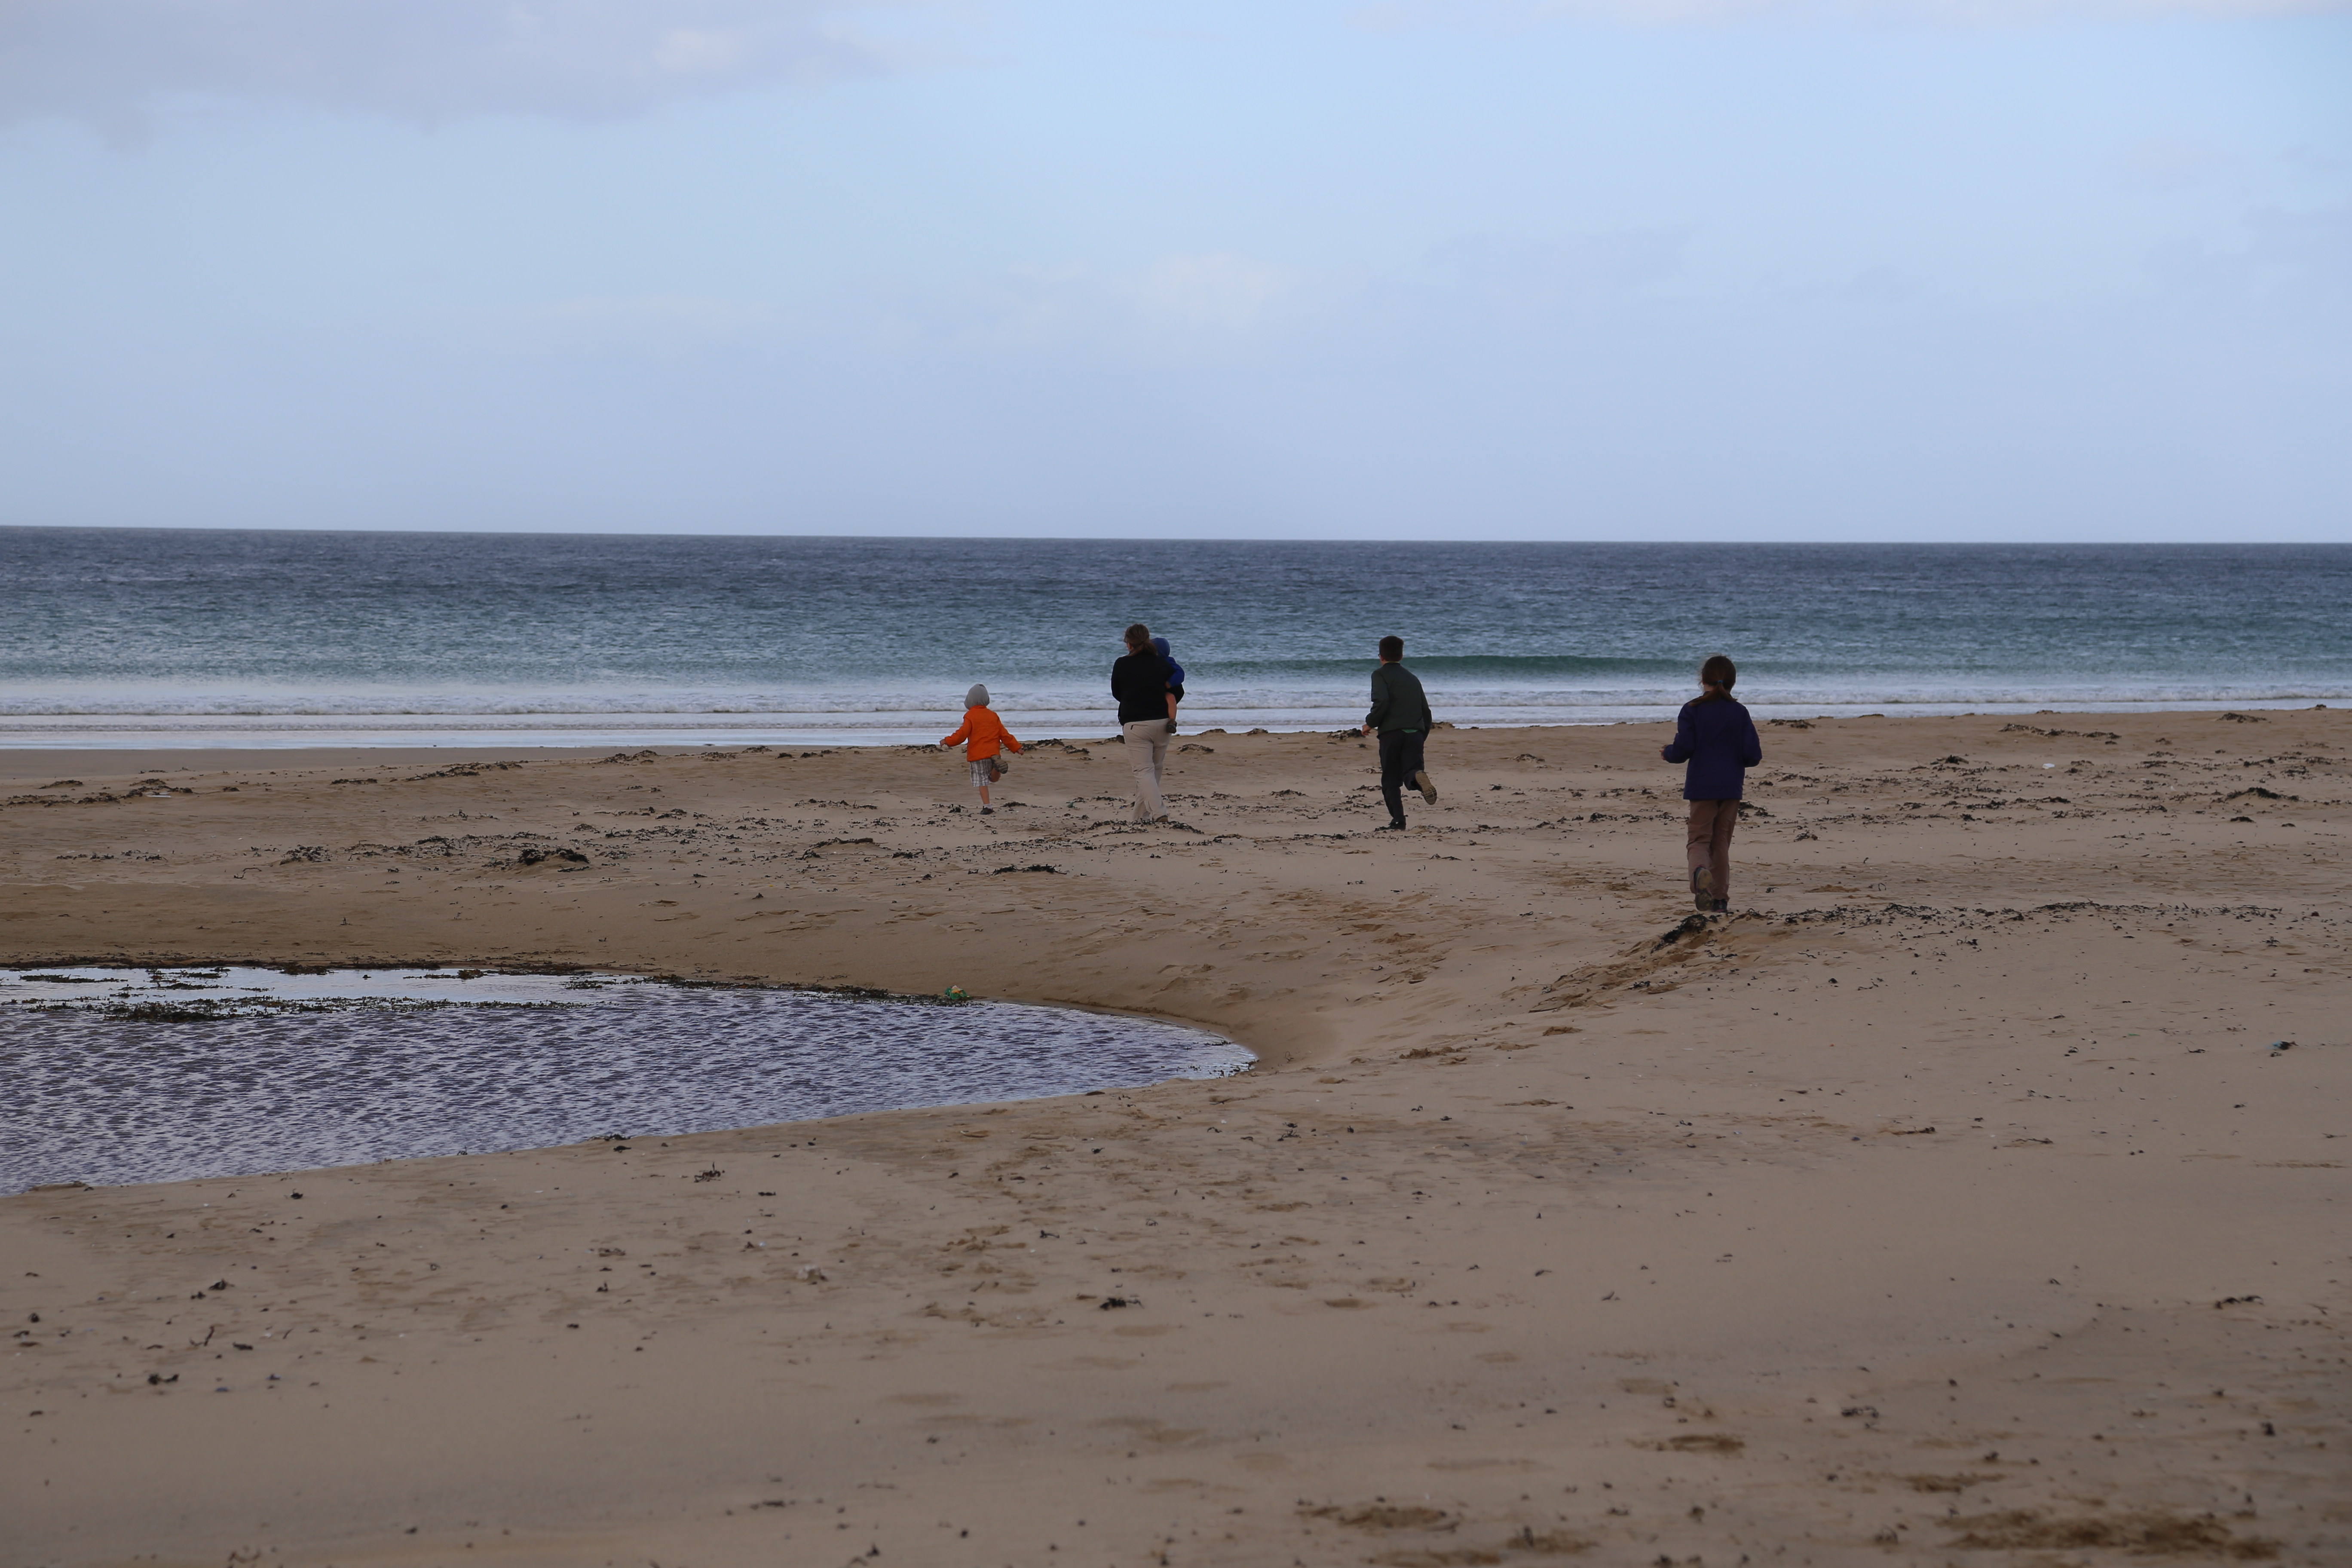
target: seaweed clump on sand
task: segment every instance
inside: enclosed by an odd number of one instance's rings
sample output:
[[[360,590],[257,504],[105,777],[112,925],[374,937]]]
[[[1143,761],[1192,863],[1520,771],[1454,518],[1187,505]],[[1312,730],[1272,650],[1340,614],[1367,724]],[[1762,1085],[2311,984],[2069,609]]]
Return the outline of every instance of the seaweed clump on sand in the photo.
[[[1988,1515],[1950,1518],[1944,1525],[1967,1531],[1948,1543],[1960,1550],[2032,1551],[2100,1549],[2119,1550],[2132,1555],[2201,1555],[2242,1561],[2270,1561],[2280,1555],[2279,1542],[2260,1537],[2240,1537],[2210,1516],[2184,1517],[2154,1512],[2109,1517],[2051,1518],[2031,1510]]]

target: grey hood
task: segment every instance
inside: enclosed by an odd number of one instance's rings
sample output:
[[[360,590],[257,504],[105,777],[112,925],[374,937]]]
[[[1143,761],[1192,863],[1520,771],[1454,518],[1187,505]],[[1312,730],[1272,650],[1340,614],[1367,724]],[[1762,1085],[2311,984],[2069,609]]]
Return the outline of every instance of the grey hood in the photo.
[[[966,701],[967,708],[981,708],[989,706],[990,699],[988,690],[984,684],[975,684],[967,691]]]

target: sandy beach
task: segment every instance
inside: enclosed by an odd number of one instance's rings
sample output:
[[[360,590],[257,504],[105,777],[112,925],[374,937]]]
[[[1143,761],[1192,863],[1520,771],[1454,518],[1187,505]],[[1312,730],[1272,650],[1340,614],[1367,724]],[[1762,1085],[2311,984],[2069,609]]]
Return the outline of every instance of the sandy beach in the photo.
[[[547,964],[1069,1004],[1183,1020],[1243,1041],[1261,1065],[1234,1079],[488,1155],[0,1198],[9,1357],[0,1501],[6,1564],[1299,1564],[2352,1563],[2352,1056],[2344,865],[2352,716],[2315,711],[1836,720],[1768,726],[1737,843],[1731,915],[1694,919],[1682,880],[1680,772],[1655,760],[1668,725],[1442,731],[1429,745],[1442,801],[1379,836],[1375,750],[1352,735],[1186,734],[1170,753],[1172,827],[1131,825],[1124,753],[1099,737],[1032,746],[981,818],[958,756],[904,748],[593,754],[531,752],[0,752],[0,960]]]

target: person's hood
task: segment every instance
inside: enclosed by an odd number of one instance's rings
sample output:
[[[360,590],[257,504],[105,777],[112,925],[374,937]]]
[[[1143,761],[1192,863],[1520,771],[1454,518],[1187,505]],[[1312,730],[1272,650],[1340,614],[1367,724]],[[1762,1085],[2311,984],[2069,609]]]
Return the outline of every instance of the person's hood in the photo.
[[[1151,645],[1162,658],[1173,660],[1169,641],[1165,637],[1156,636],[1151,638]]]
[[[966,701],[967,708],[983,708],[989,706],[990,695],[984,684],[975,684],[967,691]]]

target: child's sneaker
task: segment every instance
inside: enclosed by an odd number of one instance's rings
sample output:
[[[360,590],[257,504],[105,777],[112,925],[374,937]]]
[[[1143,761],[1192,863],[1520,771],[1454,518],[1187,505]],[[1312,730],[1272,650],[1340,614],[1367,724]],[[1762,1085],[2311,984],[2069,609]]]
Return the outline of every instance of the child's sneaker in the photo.
[[[1423,795],[1426,802],[1433,805],[1436,803],[1438,796],[1436,787],[1426,771],[1417,771],[1413,776],[1413,785]]]
[[[993,814],[993,810],[992,806],[983,805],[979,808],[979,814],[985,816]]]

